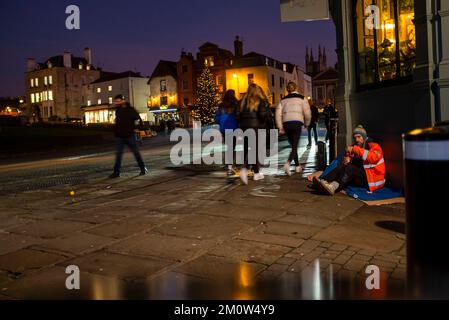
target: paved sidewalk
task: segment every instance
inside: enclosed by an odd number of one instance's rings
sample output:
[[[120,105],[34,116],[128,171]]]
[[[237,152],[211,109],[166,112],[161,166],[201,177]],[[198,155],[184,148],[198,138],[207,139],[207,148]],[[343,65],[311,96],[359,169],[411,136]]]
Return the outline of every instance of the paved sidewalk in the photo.
[[[179,168],[161,168],[144,177],[129,176],[115,180],[99,179],[74,187],[64,186],[0,196],[0,299],[247,299],[268,298],[291,299],[375,298],[403,298],[405,274],[405,237],[401,230],[392,230],[404,222],[404,205],[369,207],[344,195],[333,197],[315,195],[308,189],[306,180],[298,175],[288,177],[278,174],[243,187],[238,180],[229,184],[221,169],[188,166]],[[378,265],[381,271],[381,290],[369,291],[365,288],[365,267],[370,264]],[[65,289],[65,267],[76,264],[81,270],[81,288],[78,292]]]

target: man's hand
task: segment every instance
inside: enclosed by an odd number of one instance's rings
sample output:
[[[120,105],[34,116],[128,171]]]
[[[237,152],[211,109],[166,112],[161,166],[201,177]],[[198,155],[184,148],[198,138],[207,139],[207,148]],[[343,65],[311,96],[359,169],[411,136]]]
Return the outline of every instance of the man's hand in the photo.
[[[346,148],[346,152],[351,154],[353,151],[353,146],[349,146]]]
[[[284,128],[280,128],[282,129],[279,129],[279,133],[280,135],[284,135],[285,133],[285,132]]]

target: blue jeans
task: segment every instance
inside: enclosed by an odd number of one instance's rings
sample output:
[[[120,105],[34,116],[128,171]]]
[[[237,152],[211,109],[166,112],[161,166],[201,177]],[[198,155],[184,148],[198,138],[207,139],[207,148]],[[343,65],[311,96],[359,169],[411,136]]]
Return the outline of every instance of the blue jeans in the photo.
[[[133,136],[134,137],[120,138],[121,137],[116,138],[116,159],[114,167],[114,172],[116,173],[120,173],[123,153],[124,149],[124,146],[127,145],[130,149],[132,153],[133,153],[136,160],[140,169],[143,170],[145,169],[145,165],[138,148],[135,137]]]

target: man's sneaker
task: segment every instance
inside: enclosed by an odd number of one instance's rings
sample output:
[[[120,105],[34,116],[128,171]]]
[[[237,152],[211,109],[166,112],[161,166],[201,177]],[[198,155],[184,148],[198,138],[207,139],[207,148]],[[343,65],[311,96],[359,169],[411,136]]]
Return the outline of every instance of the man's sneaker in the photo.
[[[120,177],[120,173],[115,172],[113,173],[109,176],[109,179],[113,179],[118,178]]]
[[[299,174],[303,172],[304,168],[300,165],[295,168],[295,172]]]
[[[242,168],[240,171],[240,178],[242,182],[246,185],[248,184],[248,172],[246,168]]]
[[[290,170],[290,164],[292,163],[288,162],[286,164],[285,162],[284,169],[285,173],[289,176],[293,175],[292,174]]]
[[[264,175],[261,173],[258,173],[254,174],[253,180],[255,181],[262,180],[264,179]]]
[[[142,176],[146,175],[149,171],[146,167],[142,169],[141,170],[139,175]]]

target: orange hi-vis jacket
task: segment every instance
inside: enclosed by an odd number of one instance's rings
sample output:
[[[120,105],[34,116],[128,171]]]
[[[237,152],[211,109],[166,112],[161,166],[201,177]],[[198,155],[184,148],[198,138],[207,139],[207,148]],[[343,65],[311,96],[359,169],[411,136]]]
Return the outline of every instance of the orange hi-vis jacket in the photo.
[[[384,187],[386,182],[386,166],[384,158],[382,149],[378,143],[372,142],[368,142],[370,148],[371,149],[367,150],[358,146],[353,146],[353,152],[355,156],[363,159],[363,163],[367,178],[369,189],[372,192],[376,190],[380,189]]]

